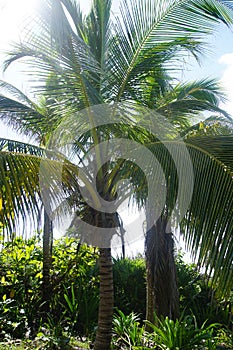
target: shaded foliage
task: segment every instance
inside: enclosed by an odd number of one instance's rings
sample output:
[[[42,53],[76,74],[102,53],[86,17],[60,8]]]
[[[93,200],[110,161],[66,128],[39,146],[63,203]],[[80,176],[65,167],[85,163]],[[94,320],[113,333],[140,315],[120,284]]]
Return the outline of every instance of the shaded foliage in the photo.
[[[133,259],[128,258],[124,259],[114,259],[113,269],[114,283],[114,296],[115,304],[119,310],[121,310],[125,314],[129,314],[133,312],[140,314],[141,319],[145,319],[146,297],[146,291],[145,268],[145,260],[140,256]]]
[[[59,325],[70,334],[77,335],[81,337],[85,335],[91,337],[97,323],[98,301],[99,296],[98,259],[98,251],[93,248],[81,245],[72,238],[63,238],[54,242],[51,276],[51,283],[53,292],[50,307],[49,324],[43,324],[42,319],[42,247],[39,237],[34,237],[26,241],[16,237],[13,242],[4,243],[0,256],[0,338],[4,339],[7,335],[16,338],[24,338],[27,332],[32,339],[42,327],[56,329],[55,325]],[[176,265],[178,276],[181,312],[186,316],[193,314],[199,328],[207,318],[209,324],[216,322],[223,324],[226,329],[232,329],[232,295],[226,300],[220,298],[206,282],[205,277],[200,274],[195,264],[188,264],[183,261],[182,255],[178,255],[176,259]],[[145,260],[140,256],[136,258],[113,259],[114,294],[115,298],[115,308],[120,310],[126,315],[133,313],[140,316],[140,324],[145,318],[146,281],[145,274]]]
[[[97,266],[96,261],[98,256],[97,251],[84,245],[81,246],[72,239],[65,238],[55,242],[53,252],[53,258],[51,276],[52,291],[53,291],[50,307],[50,314],[55,324],[59,324],[70,332],[82,335],[89,333],[93,328],[97,321],[98,301],[98,287]],[[42,325],[42,249],[39,240],[34,237],[26,242],[20,238],[16,238],[13,243],[6,243],[1,253],[0,258],[1,267],[0,270],[1,281],[0,288],[0,335],[3,339],[6,334],[10,334],[13,337],[24,337],[27,331],[31,337],[35,336]],[[43,325],[45,327],[50,325]]]

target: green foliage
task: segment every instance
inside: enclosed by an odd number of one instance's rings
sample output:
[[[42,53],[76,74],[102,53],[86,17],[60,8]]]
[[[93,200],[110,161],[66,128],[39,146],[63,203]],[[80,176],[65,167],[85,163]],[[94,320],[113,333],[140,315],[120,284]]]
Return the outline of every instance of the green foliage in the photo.
[[[16,237],[12,243],[6,242],[0,254],[0,338],[5,340],[13,338],[36,337],[38,343],[35,347],[49,348],[69,345],[70,336],[85,336],[92,337],[97,323],[98,302],[99,298],[98,283],[98,251],[93,248],[81,245],[73,239],[65,237],[54,242],[51,274],[52,296],[50,307],[50,313],[47,323],[42,323],[42,249],[39,237],[34,237],[26,241]],[[114,343],[116,348],[123,347],[144,349],[156,340],[147,336],[142,322],[145,318],[145,302],[146,296],[145,273],[145,262],[141,256],[134,259],[113,259],[115,306],[118,310],[114,318]],[[183,260],[182,255],[178,255],[176,264],[177,268],[181,303],[181,310],[184,315],[184,320],[174,324],[167,320],[167,327],[179,328],[179,332],[183,332],[182,328],[187,320],[191,320],[190,314],[195,315],[195,324],[191,322],[190,326],[200,330],[204,321],[208,319],[206,327],[215,322],[221,323],[225,327],[216,333],[219,339],[218,344],[225,344],[228,348],[232,348],[231,323],[231,299],[223,300],[219,299],[199,272],[195,264],[186,264]]]
[[[180,309],[182,314],[187,315],[195,315],[196,321],[199,327],[208,319],[208,324],[217,322],[222,324],[228,328],[232,329],[232,304],[233,306],[232,294],[226,299],[220,298],[208,283],[204,275],[200,273],[197,266],[193,263],[184,263],[183,256],[180,252],[176,258],[176,266],[177,270],[180,300]],[[140,315],[141,320],[145,319],[146,282],[145,277],[145,262],[143,258],[140,257],[132,259],[115,259],[113,267],[114,279],[115,302],[115,306],[125,314],[128,315],[132,312]]]
[[[213,343],[213,332],[217,325],[218,324],[212,324],[208,326],[204,323],[199,329],[195,319],[190,316],[186,316],[182,321],[182,319],[174,321],[167,318],[163,319],[156,319],[157,325],[147,322],[153,331],[150,335],[151,339],[158,348],[162,350],[174,350],[178,349],[182,350],[203,349],[211,349],[211,343]]]
[[[221,349],[233,349],[233,333],[228,330],[222,329],[218,330],[216,338],[217,347],[216,348],[220,350]]]
[[[199,328],[194,316],[186,316],[178,320],[174,321],[167,318],[161,319],[156,318],[156,325],[146,321],[144,322],[150,326],[151,331],[149,332],[145,331],[145,325],[141,326],[139,321],[140,319],[139,315],[133,313],[126,315],[122,312],[118,310],[114,316],[113,325],[113,349],[120,349],[145,350],[153,349],[162,350],[207,350],[232,349],[232,334],[225,332],[217,323],[207,325],[206,321]]]
[[[114,294],[115,306],[120,310],[126,314],[133,312],[140,314],[142,319],[146,318],[145,317],[146,290],[145,269],[145,260],[140,256],[133,259],[128,258],[124,259],[114,259],[113,269],[114,283]]]
[[[85,245],[81,245],[73,239],[67,238],[62,239],[62,240],[55,242],[53,254],[53,267],[52,280],[54,300],[53,301],[52,316],[57,315],[57,319],[62,314],[65,320],[66,326],[68,323],[69,331],[72,333],[87,335],[92,331],[97,321],[98,311],[99,293],[98,286],[99,282],[97,261],[98,257],[98,251],[94,248],[88,247]]]
[[[27,331],[33,338],[42,326],[55,332],[54,325],[58,324],[70,333],[74,333],[77,335],[87,335],[93,328],[97,321],[98,303],[98,277],[96,261],[98,257],[97,251],[84,245],[81,246],[72,239],[66,238],[59,240],[54,243],[52,268],[51,275],[51,281],[53,294],[50,307],[50,320],[53,320],[53,324],[42,324],[42,256],[42,250],[40,240],[36,237],[26,241],[20,238],[16,238],[13,243],[5,243],[0,255],[0,274],[1,278],[0,291],[0,337],[5,338],[9,337],[16,338],[23,338]]]
[[[218,295],[210,285],[204,275],[200,273],[197,267],[193,262],[189,264],[184,262],[182,254],[178,254],[176,261],[179,288],[181,312],[186,315],[194,314],[198,325],[201,326],[207,319],[209,324],[217,322],[222,324],[229,328],[233,328],[232,319],[232,309],[233,295],[232,293],[225,299],[218,296]]]
[[[27,241],[27,245],[21,238],[15,238],[14,242],[5,243],[4,248],[0,255],[0,274],[1,278],[0,289],[0,332],[1,336],[10,335],[15,338],[21,337],[29,328],[34,331],[36,324],[35,318],[41,302],[42,260],[42,252],[38,245],[37,237],[35,237]]]
[[[140,316],[132,312],[128,315],[125,315],[122,311],[118,310],[114,316],[113,323],[113,343],[115,348],[118,349],[129,348],[133,348],[137,346],[141,346],[144,341],[145,336],[145,332],[144,327],[140,327]]]
[[[42,349],[40,350],[46,349],[50,350],[55,349],[67,350],[70,349],[70,339],[68,335],[64,333],[61,323],[56,323],[53,321],[53,317],[52,316],[48,318],[48,323],[47,325],[48,329],[44,329],[44,328],[38,333],[36,339],[39,343],[39,345],[35,348],[38,349]]]

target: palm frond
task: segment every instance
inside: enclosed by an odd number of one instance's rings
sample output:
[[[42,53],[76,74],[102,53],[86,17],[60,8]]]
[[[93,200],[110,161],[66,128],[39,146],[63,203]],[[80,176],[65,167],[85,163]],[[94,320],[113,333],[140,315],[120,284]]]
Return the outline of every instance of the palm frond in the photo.
[[[225,293],[229,293],[232,288],[232,255],[233,243],[232,239],[233,221],[233,203],[232,156],[231,152],[231,162],[228,161],[229,167],[219,162],[220,152],[212,152],[217,153],[217,157],[213,157],[210,152],[203,154],[199,147],[188,147],[193,161],[195,178],[194,187],[191,204],[186,217],[183,223],[184,235],[187,247],[198,260],[200,266],[205,266],[206,270],[208,276],[212,276],[212,282],[216,287],[221,295]],[[211,150],[203,142],[202,149]]]
[[[22,104],[26,105],[32,109],[36,108],[35,107],[35,105],[33,101],[26,95],[20,90],[18,89],[14,86],[9,83],[2,80],[0,80],[0,89],[1,95],[8,95],[13,98],[17,101],[22,103]]]
[[[105,71],[105,66],[108,55],[109,41],[112,35],[112,22],[110,18],[111,10],[112,0],[93,0],[91,11],[88,15],[86,19],[86,29],[88,44],[92,51],[96,59],[100,64],[103,73],[104,69]]]
[[[17,230],[17,226],[21,227],[20,222],[27,223],[29,218],[34,222],[38,219],[41,209],[41,204],[43,204],[48,214],[53,216],[53,209],[60,205],[65,199],[68,196],[74,192],[77,194],[78,187],[77,183],[78,179],[78,168],[67,161],[56,160],[24,153],[20,150],[16,149],[17,152],[0,151],[0,196],[1,200],[0,221],[4,229],[9,233]],[[33,150],[38,152],[38,149]]]
[[[47,153],[50,151],[46,151],[44,148],[37,147],[37,146],[26,143],[8,139],[0,138],[0,151],[9,152],[20,153],[42,157],[47,152]]]
[[[219,135],[197,136],[187,139],[187,143],[196,147],[199,148],[204,151],[211,156],[212,156],[221,163],[223,167],[228,168],[231,173],[233,174],[233,151],[232,147],[233,139],[233,134],[228,134],[230,135]]]
[[[126,89],[135,78],[137,73],[138,77],[146,71],[153,70],[153,61],[147,66],[140,65],[141,59],[145,60],[146,56],[155,57],[160,52],[165,53],[174,50],[177,54],[177,48],[182,49],[191,49],[194,53],[197,46],[204,41],[204,37],[211,32],[217,22],[232,23],[232,12],[220,2],[216,1],[201,1],[178,1],[174,0],[164,1],[159,0],[133,1],[123,0],[120,9],[120,18],[116,18],[116,27],[115,32],[116,36],[115,45],[113,45],[111,55],[112,66],[116,66],[115,73],[115,79],[120,83],[116,98],[118,101]],[[131,74],[134,69],[134,75]]]
[[[154,154],[162,166],[166,181],[166,183],[160,183],[161,191],[166,191],[166,198],[164,202],[164,214],[179,220],[184,217],[181,222],[182,229],[187,248],[197,260],[201,267],[205,267],[211,277],[212,282],[220,294],[228,293],[232,287],[232,255],[233,243],[232,239],[233,219],[233,152],[233,138],[231,134],[228,136],[219,136],[192,138],[185,141],[185,144],[190,156],[192,167],[185,162],[179,161],[179,154],[182,158],[182,148],[178,141],[158,142],[148,147]],[[152,210],[155,216],[157,203],[156,198],[153,203],[155,206]],[[168,151],[167,146],[172,147],[173,157]],[[158,187],[157,181],[162,181],[159,177],[154,179],[156,187]],[[151,159],[149,164],[153,166],[153,159]],[[182,172],[176,171],[182,166]],[[174,163],[174,154],[177,154],[177,156]],[[134,173],[137,174],[137,169],[134,167]],[[192,187],[192,176],[194,182]]]
[[[16,129],[21,132],[28,133],[35,135],[40,138],[42,131],[42,125],[45,118],[42,109],[28,98],[27,96],[10,84],[0,81],[0,119],[12,126]]]
[[[80,5],[77,1],[73,0],[61,0],[61,2],[65,8],[69,15],[72,20],[72,24],[74,27],[78,36],[84,40],[86,43],[86,28],[84,22],[85,24],[85,17],[81,11],[80,6]]]
[[[41,33],[30,33],[29,37],[30,41],[27,41],[27,44],[15,44],[14,48],[8,54],[8,58],[5,62],[5,69],[13,62],[21,58],[26,57],[30,58],[30,62],[37,67],[37,76],[41,81],[40,91],[51,93],[61,96],[64,92],[63,88],[66,87],[66,99],[71,94],[72,98],[76,97],[76,103],[81,109],[91,104],[95,104],[101,102],[98,91],[94,88],[95,84],[96,78],[100,71],[99,63],[94,58],[87,44],[74,32],[61,4],[60,1],[56,1],[44,0],[48,13],[42,12],[44,17],[40,17]],[[45,87],[45,82],[52,71],[56,77],[56,85],[52,85]],[[47,25],[51,22],[51,26]]]
[[[220,102],[225,101],[225,96],[216,80],[211,80],[205,79],[203,80],[180,84],[170,88],[170,90],[165,91],[163,95],[157,96],[157,100],[155,100],[155,106],[156,110],[167,118],[169,122],[181,130],[187,129],[190,125],[190,120],[202,112],[207,111],[217,113],[230,123],[232,119],[229,114],[219,107]],[[185,134],[184,130],[181,134]]]
[[[0,212],[0,221],[3,228],[7,230],[8,234],[14,232],[20,221],[26,222],[29,214],[32,221],[38,218],[40,211],[40,203],[38,194],[39,192],[39,181],[38,177],[39,159],[35,157],[23,155],[14,155],[8,152],[0,152],[0,171],[1,175],[0,186],[0,196],[2,204]]]
[[[52,100],[43,95],[41,95],[36,103],[31,100],[21,91],[10,84],[0,80],[0,119],[4,121],[6,124],[11,126],[19,132],[24,134],[28,134],[41,144],[44,144],[46,139],[59,124],[63,116],[60,110],[58,114],[53,107],[54,100]],[[51,77],[50,81],[54,81]]]
[[[221,0],[222,3],[227,6],[231,9],[233,10],[233,5],[232,0]]]

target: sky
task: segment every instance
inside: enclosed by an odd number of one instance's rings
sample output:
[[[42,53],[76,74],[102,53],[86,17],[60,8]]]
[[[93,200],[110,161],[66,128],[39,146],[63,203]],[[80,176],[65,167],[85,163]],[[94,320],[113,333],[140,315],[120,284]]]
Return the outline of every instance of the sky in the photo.
[[[183,74],[182,78],[186,80],[191,80],[206,77],[219,78],[223,87],[227,94],[229,100],[223,107],[233,116],[233,32],[225,26],[220,25],[213,36],[209,40],[208,52],[201,59],[201,66],[197,65],[194,60],[186,61],[186,69]],[[27,76],[21,71],[26,68],[19,63],[15,63],[11,65],[3,75],[2,71],[2,63],[4,60],[5,54],[10,47],[12,42],[22,40],[22,30],[26,25],[30,23],[34,9],[38,6],[39,0],[0,0],[0,78],[7,81],[16,86],[26,93],[30,92],[27,82]],[[20,140],[23,137],[14,133],[0,124],[0,137],[8,137],[13,136]],[[80,0],[81,8],[86,12],[90,6],[92,0]],[[117,7],[115,4],[114,8],[115,12]],[[114,1],[117,5],[117,0]]]
[[[209,45],[209,52],[204,55],[201,60],[201,66],[197,65],[192,59],[186,65],[188,71],[184,72],[182,78],[186,80],[200,79],[206,77],[215,78],[219,79],[228,97],[228,102],[221,106],[229,113],[233,115],[233,29],[231,30],[222,25],[220,25],[213,36],[208,39]],[[2,64],[6,53],[13,41],[19,42],[22,38],[21,33],[26,24],[30,24],[33,12],[38,4],[38,0],[0,0],[0,78],[14,85],[27,94],[30,90],[27,80],[26,74],[21,71],[26,68],[19,63],[15,63],[2,74]],[[135,235],[135,231],[144,219],[144,214],[137,215],[133,211],[129,212],[125,211],[125,217],[127,217],[128,225],[129,240],[131,235]],[[0,137],[26,141],[27,139],[13,131],[0,122]],[[91,0],[80,0],[82,10],[86,11],[90,5]],[[130,251],[135,252],[136,246],[131,245]],[[117,6],[114,6],[115,11]]]

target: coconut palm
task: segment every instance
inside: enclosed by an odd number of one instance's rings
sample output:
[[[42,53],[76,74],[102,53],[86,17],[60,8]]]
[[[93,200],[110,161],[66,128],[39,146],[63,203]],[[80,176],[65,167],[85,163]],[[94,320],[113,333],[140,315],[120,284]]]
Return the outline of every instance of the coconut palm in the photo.
[[[172,169],[172,160],[161,141],[154,139],[150,133],[137,125],[136,114],[140,105],[156,109],[168,117],[169,111],[161,98],[174,89],[171,78],[174,68],[179,68],[179,57],[188,52],[197,55],[200,51],[206,35],[212,32],[217,22],[231,23],[231,10],[220,1],[147,1],[123,2],[120,9],[120,16],[114,19],[110,16],[111,0],[95,0],[89,15],[84,18],[76,2],[69,0],[43,0],[41,4],[41,13],[38,18],[36,31],[28,32],[25,42],[15,46],[6,62],[6,67],[17,59],[29,56],[33,67],[37,69],[37,81],[50,104],[54,116],[47,126],[60,131],[58,147],[66,136],[64,126],[70,125],[68,130],[82,127],[82,135],[72,136],[72,148],[81,148],[80,155],[88,157],[88,150],[95,146],[98,172],[95,186],[104,199],[111,200],[115,199],[117,182],[123,175],[138,170],[129,163],[120,160],[115,168],[108,162],[102,166],[101,153],[97,145],[118,135],[127,136],[139,143],[150,144],[148,148],[158,156],[167,172]],[[98,328],[95,345],[95,349],[109,349],[111,337],[111,325],[113,302],[112,291],[111,250],[107,247],[100,249],[100,299]],[[82,204],[78,206],[79,213],[92,226],[116,229],[117,223],[115,214],[103,213]],[[101,103],[115,103],[111,109],[111,116],[115,122],[111,126],[103,125],[96,127],[91,107]],[[212,170],[211,151],[208,158],[206,151],[189,146],[198,174],[198,162],[203,159],[207,171],[202,170],[202,175],[210,176]],[[65,165],[64,183],[62,189],[67,187],[69,191],[78,187],[74,183],[77,173],[74,166],[68,161]],[[226,185],[230,188],[232,179],[225,170],[224,166],[218,169],[218,179],[220,187]],[[206,103],[200,99],[203,104],[199,109],[219,110],[213,100]],[[117,122],[115,118],[119,102],[124,103],[123,118]],[[174,203],[177,184],[169,186],[169,200]],[[188,100],[200,100],[193,90],[182,108],[187,108]],[[192,223],[192,215],[200,204],[194,201],[188,216]],[[222,224],[222,233],[229,229],[229,216]],[[169,100],[170,111],[177,111],[176,104]],[[65,199],[55,190],[50,192],[51,198],[55,196]],[[49,160],[48,164],[56,169],[57,160]],[[179,125],[185,122],[183,116],[176,114],[176,118],[180,117]],[[186,113],[191,114],[196,108],[190,106]],[[54,137],[45,147],[56,144]],[[85,120],[79,111],[86,109]],[[36,119],[31,123],[40,126],[40,120]],[[215,268],[221,266],[211,261],[211,267]],[[223,280],[227,278],[225,267],[223,269]],[[206,246],[201,253],[209,255]],[[224,263],[226,270],[229,265],[229,258]],[[190,238],[191,246],[195,249],[194,241]],[[202,254],[206,263],[210,264],[206,256]],[[210,239],[210,228],[205,243]],[[131,126],[125,126],[124,122],[129,124],[129,113]],[[230,207],[232,201],[223,202]],[[53,184],[57,181],[55,172]],[[93,201],[99,202],[95,195]],[[180,144],[176,139],[173,144]],[[16,159],[23,159],[19,154]],[[37,193],[42,192],[37,187]],[[222,255],[226,256],[226,249]],[[216,96],[210,93],[209,97]],[[130,180],[134,183],[131,175]]]
[[[148,232],[146,241],[147,247],[146,251],[148,272],[147,281],[148,288],[147,305],[147,318],[152,321],[154,315],[155,301],[157,313],[167,315],[174,317],[178,315],[178,296],[174,258],[173,251],[173,241],[171,235],[163,235],[167,222],[163,216],[158,221]],[[224,111],[220,110],[217,105],[220,98],[223,97],[214,81],[202,81],[183,85],[183,95],[179,88],[177,93],[170,91],[170,95],[172,95],[172,104],[178,105],[179,101],[181,105],[179,117],[171,119],[171,106],[167,97],[167,108],[164,104],[164,97],[162,103],[164,109],[169,110],[169,115],[165,116],[173,122],[183,127],[188,125],[187,114],[195,115],[202,108],[221,112],[226,117],[212,117],[205,120],[205,124],[217,126],[213,131],[224,129],[224,133],[232,126],[232,122]],[[52,116],[52,112],[48,113],[41,98],[41,108],[31,101],[21,92],[9,84],[1,83],[2,90],[9,92],[21,102],[1,95],[0,100],[0,107],[1,117],[9,121],[22,131],[25,130],[24,123],[27,121],[27,132],[32,132],[41,144],[48,133],[47,128],[42,132],[43,128],[39,123],[46,125]],[[44,248],[44,281],[43,288],[45,296],[44,300],[48,302],[50,293],[49,282],[50,257],[51,235],[49,235],[51,224],[45,211]],[[9,149],[15,152],[27,152],[28,145],[17,143],[14,147],[11,141]],[[203,125],[203,121],[191,127],[187,131],[190,135],[193,131],[197,132],[198,126]],[[191,97],[192,90],[203,98],[199,99],[192,99],[190,105],[187,103]],[[155,263],[156,258],[159,261],[166,260],[164,266],[166,273],[161,269],[161,264]],[[170,289],[167,283],[162,283],[164,275],[166,277],[166,281],[170,280]],[[156,238],[155,228],[159,226],[158,235],[162,236]],[[37,118],[36,126],[38,130],[34,130],[34,119]],[[155,258],[156,250],[159,255],[163,254],[163,258],[160,256]],[[32,107],[31,111],[28,106],[29,101]],[[31,146],[31,153],[35,151],[33,146]],[[139,193],[141,201],[144,194]],[[32,122],[32,127],[30,130],[30,119]],[[168,242],[164,242],[164,238],[168,238]],[[117,135],[115,130],[115,135],[119,137],[119,130]],[[173,307],[168,306],[173,302]],[[155,238],[159,244],[154,242]],[[162,228],[162,219],[164,223]],[[164,244],[163,250],[161,244]],[[179,95],[183,96],[182,100]],[[214,99],[216,103],[212,103]],[[133,135],[134,140],[136,135]],[[154,277],[158,274],[157,278]],[[154,293],[158,290],[157,294]],[[25,117],[27,113],[27,119]]]
[[[203,121],[199,124],[200,130],[197,125],[189,129],[191,137],[187,139],[185,143],[189,150],[191,157],[196,156],[194,149],[201,151],[204,159],[204,154],[218,167],[222,162],[222,171],[228,168],[229,191],[226,196],[220,199],[218,191],[214,193],[209,186],[217,187],[216,180],[216,174],[214,171],[205,173],[206,180],[202,179],[205,183],[204,187],[197,186],[196,181],[194,185],[195,189],[192,195],[191,207],[198,207],[198,214],[196,218],[195,212],[190,213],[189,210],[181,223],[181,231],[184,236],[186,246],[192,254],[200,263],[199,267],[208,266],[212,272],[217,270],[221,271],[224,257],[220,255],[221,247],[215,247],[215,266],[213,266],[212,254],[214,254],[213,246],[208,245],[210,241],[222,240],[227,242],[225,255],[232,243],[231,233],[232,227],[232,218],[225,213],[232,208],[231,192],[232,188],[232,151],[229,146],[232,138],[232,122],[230,129],[224,125],[211,130],[211,126],[207,124],[207,129],[210,135],[203,135]],[[179,315],[179,304],[178,283],[176,273],[174,254],[174,242],[171,225],[168,225],[175,205],[170,206],[168,197],[168,202],[162,214],[149,228],[146,236],[145,247],[147,267],[147,319],[154,321],[154,313],[160,316],[168,316],[172,319],[176,319]],[[231,272],[229,265],[224,274],[215,275],[212,283],[217,290],[220,296],[226,295],[232,289],[232,283],[229,284],[225,279]],[[195,174],[195,179],[204,175],[201,167],[196,164],[197,159],[193,159]],[[221,216],[225,217],[226,224],[221,231],[215,231]],[[209,206],[218,207],[215,218],[212,215],[212,209],[208,217],[207,206]],[[169,181],[175,182],[175,169],[168,175],[167,182],[170,189]],[[207,187],[211,193],[207,202]],[[218,154],[224,155],[224,147],[225,149],[225,157],[219,159]],[[205,252],[200,250],[202,245],[206,245]],[[223,130],[226,135],[215,135]],[[147,209],[148,219],[149,223],[151,218]],[[209,256],[204,258],[205,253]],[[219,284],[220,289],[215,287]],[[171,173],[173,178],[169,177]],[[203,211],[201,215],[199,210]],[[223,279],[221,283],[219,279]]]
[[[174,203],[168,199],[169,203],[166,204],[164,211],[157,221],[153,221],[153,213],[150,212],[150,208],[146,208],[148,228],[145,243],[145,251],[147,267],[147,319],[153,322],[155,313],[160,316],[168,316],[173,319],[177,318],[179,314],[179,297],[174,254],[175,249],[172,231],[172,227],[166,234],[167,227],[174,209]],[[193,125],[190,123],[194,115],[202,109],[217,111],[218,107],[218,102],[215,93],[217,87],[213,81],[202,81],[198,82],[191,82],[184,85],[179,84],[172,90],[166,92],[165,96],[157,98],[158,109],[170,122],[175,124],[180,133],[183,137],[194,136],[204,136],[204,140],[207,136],[232,134],[233,126],[232,118],[227,115],[224,111],[221,111],[222,116],[212,116],[203,121]],[[205,235],[200,229],[200,226],[196,225],[195,235]],[[168,183],[175,180],[173,174],[173,179],[167,178],[167,184],[168,188],[173,186]],[[202,148],[202,142],[197,138],[200,149]],[[191,251],[198,251],[197,247],[194,248],[190,246]],[[199,198],[195,199],[197,204],[201,197],[199,192]],[[195,96],[199,95],[198,104]],[[206,138],[211,142],[212,138]],[[194,138],[188,142],[194,142]],[[209,87],[204,89],[204,85]],[[213,234],[212,230],[209,234]],[[205,107],[202,104],[204,101]]]
[[[1,92],[0,99],[1,119],[7,121],[17,128],[17,130],[26,134],[30,134],[40,146],[39,148],[32,144],[28,144],[11,140],[1,139],[1,152],[20,153],[42,157],[45,152],[45,141],[51,131],[47,126],[48,120],[48,115],[52,118],[52,113],[46,105],[46,100],[41,97],[40,102],[36,103],[34,102],[21,91],[10,84],[0,80],[0,86]],[[44,209],[43,230],[43,269],[42,292],[42,315],[45,320],[49,312],[51,296],[52,293],[50,279],[50,273],[52,258],[52,256],[53,224],[46,211]],[[40,200],[39,196],[37,194],[38,186],[39,184],[35,182],[37,189],[32,197],[34,201],[29,210],[31,217],[37,220],[37,229],[40,230],[41,218],[43,207],[43,203],[39,204]],[[15,226],[18,223],[14,221],[6,223],[3,216],[2,221],[4,226],[9,229],[8,233],[12,233],[12,229],[18,231]],[[31,123],[32,120],[40,120],[40,125],[35,123]],[[23,212],[23,217],[21,218],[27,220]],[[36,212],[32,207],[36,205]],[[12,222],[13,227],[10,226]]]

